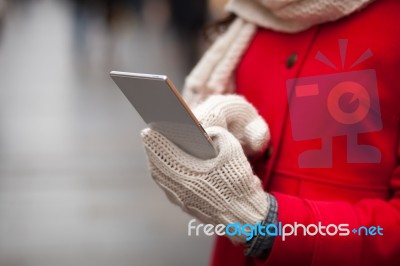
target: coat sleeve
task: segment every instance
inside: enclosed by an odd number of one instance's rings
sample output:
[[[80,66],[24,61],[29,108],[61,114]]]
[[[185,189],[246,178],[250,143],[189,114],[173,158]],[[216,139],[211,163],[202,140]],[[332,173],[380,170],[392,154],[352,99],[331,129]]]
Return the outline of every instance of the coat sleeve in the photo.
[[[300,229],[300,235],[286,237],[284,242],[280,236],[276,237],[274,245],[268,258],[264,261],[257,261],[256,265],[359,265],[400,265],[400,165],[399,162],[393,172],[390,183],[393,194],[392,198],[387,201],[380,199],[364,199],[354,204],[339,201],[331,202],[313,201],[278,193],[273,193],[278,201],[279,209],[278,220],[284,224],[302,223],[306,225],[321,222],[322,225],[335,224],[349,224],[348,228],[350,231],[348,236],[324,236],[320,235],[312,236],[303,236]],[[382,227],[383,236],[378,235],[360,236],[351,230],[361,227],[378,226]],[[398,163],[400,157],[400,144],[397,148]]]

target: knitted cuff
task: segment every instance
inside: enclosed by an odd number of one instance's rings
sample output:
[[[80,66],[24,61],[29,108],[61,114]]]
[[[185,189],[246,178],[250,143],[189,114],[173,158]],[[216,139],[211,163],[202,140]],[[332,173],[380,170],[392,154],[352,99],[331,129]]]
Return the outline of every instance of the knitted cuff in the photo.
[[[258,234],[252,239],[246,243],[246,248],[244,252],[245,257],[246,256],[259,258],[263,258],[267,255],[267,251],[272,248],[274,242],[275,236],[270,235],[266,233],[264,235]],[[267,193],[266,196],[269,197],[268,201],[270,205],[269,207],[269,211],[266,217],[262,223],[262,226],[266,226],[270,224],[277,224],[278,212],[278,205],[276,200],[273,195]]]

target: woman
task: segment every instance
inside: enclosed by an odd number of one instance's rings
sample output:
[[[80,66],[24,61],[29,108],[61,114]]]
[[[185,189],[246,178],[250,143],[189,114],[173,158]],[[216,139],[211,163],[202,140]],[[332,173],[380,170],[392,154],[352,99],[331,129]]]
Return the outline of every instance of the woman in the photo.
[[[237,17],[222,36],[211,47],[186,80],[184,96],[195,108],[195,113],[213,139],[219,152],[215,159],[203,161],[184,153],[157,132],[147,129],[142,134],[154,179],[166,193],[170,200],[204,223],[228,225],[232,223],[273,225],[282,224],[312,226],[342,225],[349,230],[340,235],[336,226],[317,234],[312,230],[305,236],[300,228],[297,236],[258,235],[247,242],[245,235],[217,238],[211,265],[400,265],[400,156],[399,131],[400,119],[398,73],[400,62],[400,28],[396,17],[400,11],[400,2],[396,0],[336,0],[232,0],[226,8]]]

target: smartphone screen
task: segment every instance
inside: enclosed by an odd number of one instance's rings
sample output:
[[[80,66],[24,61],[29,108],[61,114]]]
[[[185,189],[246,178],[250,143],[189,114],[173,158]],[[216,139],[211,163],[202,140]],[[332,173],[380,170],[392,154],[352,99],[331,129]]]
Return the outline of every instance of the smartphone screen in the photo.
[[[201,159],[210,159],[216,157],[216,151],[211,140],[180,95],[171,81],[165,75],[157,75],[111,71],[110,75],[111,77],[146,123],[153,129],[158,131],[180,148],[191,155]]]

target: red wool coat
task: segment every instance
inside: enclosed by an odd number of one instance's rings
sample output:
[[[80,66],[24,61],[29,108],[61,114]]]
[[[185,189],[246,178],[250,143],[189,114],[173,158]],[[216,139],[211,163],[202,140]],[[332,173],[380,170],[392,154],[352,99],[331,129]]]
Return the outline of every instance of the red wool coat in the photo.
[[[279,206],[278,220],[284,224],[296,222],[306,224],[349,224],[349,230],[363,226],[382,226],[384,236],[359,236],[352,233],[348,236],[290,236],[284,241],[278,236],[269,257],[265,261],[245,258],[242,245],[235,246],[225,237],[218,238],[215,245],[211,265],[400,265],[400,147],[399,142],[400,108],[400,0],[381,0],[373,3],[361,11],[335,22],[319,25],[300,33],[288,34],[259,29],[236,70],[237,93],[244,95],[259,111],[270,126],[272,151],[270,157],[266,154],[254,162],[255,173],[262,179],[265,190],[275,195]],[[333,96],[328,93],[335,87],[327,75],[339,74],[335,80],[353,81],[367,88],[370,98],[368,103],[375,116],[374,121],[368,114],[365,118],[371,122],[362,121],[364,111],[358,109],[357,104],[347,99],[337,89]],[[309,90],[293,92],[293,86],[287,89],[289,79],[313,77],[305,82],[313,85]],[[323,155],[309,159],[300,168],[300,157],[304,151],[329,147]],[[362,127],[351,127],[342,118],[358,110]],[[373,146],[376,150],[350,154],[355,143]],[[329,61],[315,59],[318,52],[322,52]],[[344,55],[345,41],[342,41],[342,57],[339,48],[339,40],[347,40],[347,49]],[[366,75],[364,70],[375,70]],[[315,89],[315,84],[320,84],[319,91]],[[300,129],[311,128],[310,132]],[[357,64],[351,67],[364,54]],[[335,98],[339,103],[335,107]]]

